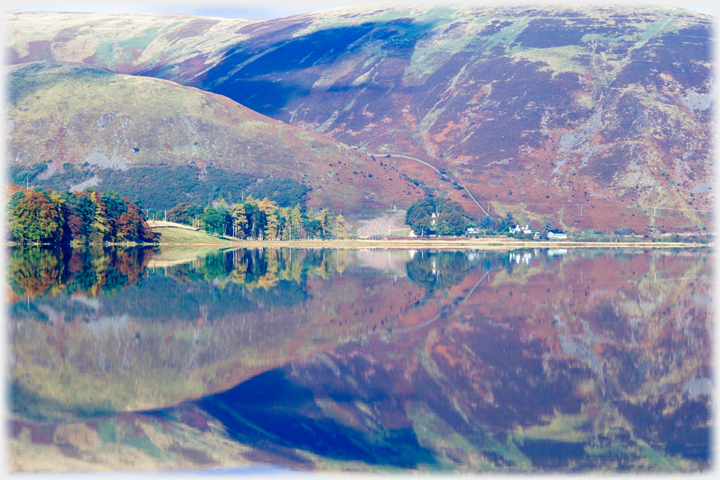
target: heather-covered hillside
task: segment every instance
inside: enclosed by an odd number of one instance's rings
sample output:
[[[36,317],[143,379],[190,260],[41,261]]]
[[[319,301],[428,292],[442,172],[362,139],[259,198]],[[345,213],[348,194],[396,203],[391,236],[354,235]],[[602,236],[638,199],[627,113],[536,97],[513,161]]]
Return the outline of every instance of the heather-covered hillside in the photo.
[[[576,6],[444,6],[351,7],[264,21],[207,19],[182,16],[18,12],[9,14],[10,58],[13,64],[42,59],[83,62],[131,74],[159,77],[224,95],[258,112],[373,153],[405,155],[390,160],[401,171],[456,200],[477,215],[484,215],[478,204],[495,215],[511,211],[519,220],[577,230],[631,228],[638,232],[700,230],[710,226],[712,199],[712,17],[672,7]]]

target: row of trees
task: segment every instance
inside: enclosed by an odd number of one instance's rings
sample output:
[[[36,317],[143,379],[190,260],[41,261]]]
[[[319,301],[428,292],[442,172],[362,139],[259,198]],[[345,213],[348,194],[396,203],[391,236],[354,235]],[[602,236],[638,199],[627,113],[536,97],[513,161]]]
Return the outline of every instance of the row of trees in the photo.
[[[153,242],[154,235],[139,206],[114,192],[101,193],[97,191],[69,192],[58,193],[53,190],[45,191],[39,188],[31,191],[16,191],[8,203],[7,210],[11,239],[19,243],[51,243],[55,244],[121,242]]]
[[[468,213],[457,203],[451,200],[437,197],[426,197],[417,201],[407,210],[406,217],[406,223],[412,228],[414,233],[421,236],[428,235],[457,236],[464,234],[471,221]]]
[[[315,212],[312,207],[304,212],[297,203],[294,207],[282,207],[267,198],[260,200],[249,196],[242,202],[230,205],[222,199],[214,206],[203,207],[192,203],[180,203],[167,212],[167,220],[188,225],[200,226],[211,234],[232,236],[241,239],[279,240],[348,238],[346,222],[342,214],[335,216],[326,208]]]

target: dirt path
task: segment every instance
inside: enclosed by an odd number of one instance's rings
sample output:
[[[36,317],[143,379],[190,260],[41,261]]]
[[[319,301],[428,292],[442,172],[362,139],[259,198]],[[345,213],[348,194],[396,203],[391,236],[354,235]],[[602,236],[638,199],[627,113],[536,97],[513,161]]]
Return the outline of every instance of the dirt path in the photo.
[[[440,176],[452,181],[452,179],[432,165],[420,159],[414,157],[398,154],[380,154],[368,153],[366,154],[371,156],[386,157],[395,157],[409,159],[418,162],[427,166],[437,172]],[[487,216],[491,216],[482,206],[465,186],[459,183],[456,184],[462,187],[469,196],[473,201],[483,212]]]

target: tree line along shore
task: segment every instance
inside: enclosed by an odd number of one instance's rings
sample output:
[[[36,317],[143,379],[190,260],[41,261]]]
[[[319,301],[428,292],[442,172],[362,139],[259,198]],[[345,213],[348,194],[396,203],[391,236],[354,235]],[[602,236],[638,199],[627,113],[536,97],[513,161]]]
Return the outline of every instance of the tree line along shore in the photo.
[[[131,201],[112,191],[102,193],[93,189],[77,192],[57,192],[38,188],[34,190],[19,190],[12,195],[7,205],[8,241],[13,244],[200,244],[263,246],[279,245],[305,247],[322,246],[368,246],[464,248],[517,248],[523,245],[535,247],[572,246],[632,246],[649,244],[683,246],[710,245],[711,235],[681,236],[676,234],[654,239],[619,230],[609,234],[589,231],[577,232],[565,240],[549,240],[550,225],[531,234],[520,228],[510,212],[504,217],[485,216],[479,223],[469,216],[459,204],[443,198],[427,197],[417,201],[406,211],[405,220],[410,230],[410,236],[375,235],[363,238],[353,234],[342,213],[335,215],[326,208],[283,207],[266,197],[261,200],[249,196],[241,202],[230,205],[222,199],[205,207],[192,203],[181,203],[163,213],[164,221],[150,220],[139,199]]]

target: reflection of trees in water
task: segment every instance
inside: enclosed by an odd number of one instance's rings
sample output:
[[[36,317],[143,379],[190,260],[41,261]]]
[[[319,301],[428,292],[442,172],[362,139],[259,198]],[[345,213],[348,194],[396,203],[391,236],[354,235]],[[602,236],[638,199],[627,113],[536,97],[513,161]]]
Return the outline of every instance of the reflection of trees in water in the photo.
[[[115,293],[130,285],[137,283],[152,254],[152,249],[148,247],[128,248],[106,248],[100,247],[73,249],[66,247],[54,246],[50,247],[18,248],[13,250],[9,258],[7,274],[10,286],[16,295],[24,297],[68,295],[82,293],[94,296],[104,293]]]
[[[152,249],[75,249],[54,247],[15,250],[10,260],[9,281],[15,294],[29,300],[17,302],[9,309],[12,317],[48,321],[48,311],[60,312],[67,321],[77,320],[92,321],[102,316],[130,315],[138,319],[164,321],[175,319],[194,321],[198,318],[197,311],[203,311],[208,319],[223,318],[239,312],[296,305],[307,299],[306,280],[316,278],[327,280],[344,271],[351,262],[346,251],[327,250],[275,249],[250,249],[214,253],[188,263],[163,269],[146,269]],[[106,295],[100,305],[85,298],[101,294]],[[131,285],[138,283],[142,279],[144,289],[127,289]],[[31,302],[29,297],[39,297]]]
[[[407,275],[417,285],[430,290],[448,288],[461,282],[470,271],[477,268],[495,272],[503,271],[510,275],[523,263],[546,267],[559,259],[551,257],[565,256],[566,251],[560,256],[551,249],[520,249],[509,251],[419,251],[413,254],[407,265]],[[590,258],[605,255],[602,250],[578,251],[579,257]]]
[[[415,253],[407,264],[407,275],[415,284],[429,290],[449,288],[459,283],[474,269],[480,267],[487,271],[493,270],[502,267],[509,268],[510,263],[507,259],[507,253],[490,251],[479,252],[475,251],[420,251]]]
[[[211,254],[197,261],[168,269],[168,275],[182,282],[212,281],[215,285],[224,288],[229,284],[242,285],[248,292],[260,288],[268,290],[277,286],[279,282],[287,281],[302,285],[307,278],[319,277],[326,280],[339,273],[343,272],[349,263],[347,251],[319,249],[259,248],[261,249],[242,249]]]
[[[56,246],[13,249],[9,259],[8,278],[13,292],[19,296],[32,296],[84,293],[92,296],[117,292],[140,281],[153,251],[151,247],[121,248],[87,247],[78,249]],[[161,274],[170,276],[180,283],[211,282],[217,287],[224,288],[229,284],[242,285],[247,292],[260,288],[267,290],[277,287],[280,282],[287,281],[302,286],[307,278],[319,278],[327,280],[340,273],[356,261],[352,253],[346,250],[316,249],[262,248],[258,249],[243,249],[213,253],[192,262],[163,269]],[[406,266],[408,277],[417,285],[430,290],[448,288],[459,283],[472,269],[480,267],[487,271],[505,270],[509,275],[517,265],[508,252],[482,251],[421,251],[413,252]],[[548,262],[547,254],[540,253],[538,261]],[[158,271],[151,271],[149,276],[156,275]]]
[[[95,295],[117,292],[140,281],[153,252],[151,247],[121,248],[88,247],[76,249],[60,246],[13,249],[9,258],[8,281],[15,295],[23,297],[80,293]],[[223,288],[230,283],[242,285],[249,291],[260,288],[267,290],[276,286],[282,281],[290,281],[300,285],[304,278],[312,278],[316,276],[327,279],[344,270],[349,262],[347,252],[330,250],[274,249],[251,249],[210,254],[194,262],[168,268],[162,272],[183,283],[210,281]]]
[[[21,296],[34,296],[47,294],[51,288],[57,284],[64,271],[64,264],[59,256],[52,251],[38,248],[34,248],[26,250],[14,250],[9,259],[8,273],[10,286],[15,294]]]

